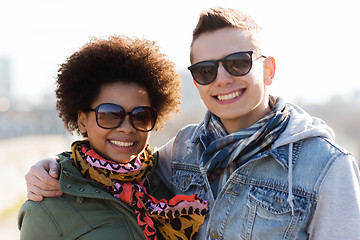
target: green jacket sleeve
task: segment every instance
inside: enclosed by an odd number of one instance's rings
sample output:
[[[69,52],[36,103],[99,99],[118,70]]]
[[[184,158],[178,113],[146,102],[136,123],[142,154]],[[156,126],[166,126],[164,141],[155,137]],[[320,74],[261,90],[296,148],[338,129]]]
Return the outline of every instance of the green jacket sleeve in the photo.
[[[81,240],[96,240],[101,239],[134,240],[145,239],[145,235],[137,222],[135,213],[129,206],[117,199],[98,185],[82,177],[80,173],[72,164],[69,158],[67,160],[65,155],[62,155],[61,160],[60,186],[64,194],[60,197],[46,198],[40,202],[26,201],[20,209],[18,216],[18,224],[20,231],[20,240],[30,240],[34,239],[39,240],[72,240],[76,239]]]
[[[21,208],[18,217],[18,221],[20,232],[20,240],[59,240],[73,240],[75,239],[82,240],[112,239],[133,240],[146,239],[135,218],[123,203],[116,200],[109,200],[93,198],[84,198],[65,194],[57,198],[45,198],[40,202],[27,201]]]

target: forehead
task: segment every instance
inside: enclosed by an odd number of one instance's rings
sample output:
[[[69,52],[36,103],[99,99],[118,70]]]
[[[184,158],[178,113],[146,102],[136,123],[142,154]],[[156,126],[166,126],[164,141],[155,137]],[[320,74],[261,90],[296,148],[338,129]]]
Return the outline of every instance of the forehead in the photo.
[[[208,60],[215,60],[226,56],[232,53],[242,51],[247,51],[254,50],[255,47],[250,36],[250,32],[239,29],[231,28],[224,28],[216,31],[203,33],[194,41],[191,49],[192,53],[192,57],[191,62],[193,64],[201,61]]]
[[[98,96],[95,100],[94,105],[96,106],[102,103],[114,103],[120,105],[125,109],[130,110],[135,107],[140,106],[151,106],[149,97],[148,92],[145,88],[138,85],[134,83],[117,82],[117,83],[108,84],[101,87]]]

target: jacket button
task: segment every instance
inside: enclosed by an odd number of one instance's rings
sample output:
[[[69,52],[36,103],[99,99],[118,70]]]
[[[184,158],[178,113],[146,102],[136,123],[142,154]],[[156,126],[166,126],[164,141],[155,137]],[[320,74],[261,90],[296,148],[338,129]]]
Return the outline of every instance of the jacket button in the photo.
[[[222,239],[222,237],[214,230],[210,232],[210,238],[213,239]]]
[[[81,187],[79,190],[80,192],[84,192],[85,188]]]
[[[101,191],[98,189],[95,190],[96,193],[100,193]]]
[[[84,199],[83,197],[77,197],[76,201],[78,202],[76,203],[81,203],[85,200]]]
[[[70,184],[66,184],[65,186],[68,190],[69,188],[70,190],[71,186]]]

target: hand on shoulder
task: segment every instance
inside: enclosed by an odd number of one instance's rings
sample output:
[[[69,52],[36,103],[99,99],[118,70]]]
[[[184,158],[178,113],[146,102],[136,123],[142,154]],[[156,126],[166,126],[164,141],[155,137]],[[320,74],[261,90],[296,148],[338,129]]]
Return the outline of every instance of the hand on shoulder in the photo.
[[[43,197],[54,197],[61,196],[62,192],[59,189],[59,179],[58,181],[60,167],[58,163],[56,162],[56,158],[48,158],[40,161],[33,165],[30,169],[25,176],[26,183],[27,187],[27,197],[31,200],[35,201],[39,201],[43,200]]]

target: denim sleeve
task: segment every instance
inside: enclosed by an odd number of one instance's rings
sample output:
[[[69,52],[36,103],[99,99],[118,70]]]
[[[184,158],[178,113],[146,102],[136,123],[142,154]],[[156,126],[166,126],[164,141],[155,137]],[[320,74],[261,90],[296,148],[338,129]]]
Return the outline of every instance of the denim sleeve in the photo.
[[[173,157],[173,146],[175,138],[176,137],[174,137],[165,144],[158,149],[159,155],[158,159],[158,163],[157,174],[166,185],[169,189],[172,189],[171,180],[171,173],[172,175],[171,168],[171,161]]]
[[[359,169],[352,155],[346,154],[335,161],[324,181],[319,192],[319,198],[316,210],[312,221],[309,228],[310,239],[325,239],[329,240],[334,239],[360,239],[360,230],[359,226],[360,220],[360,178]]]

